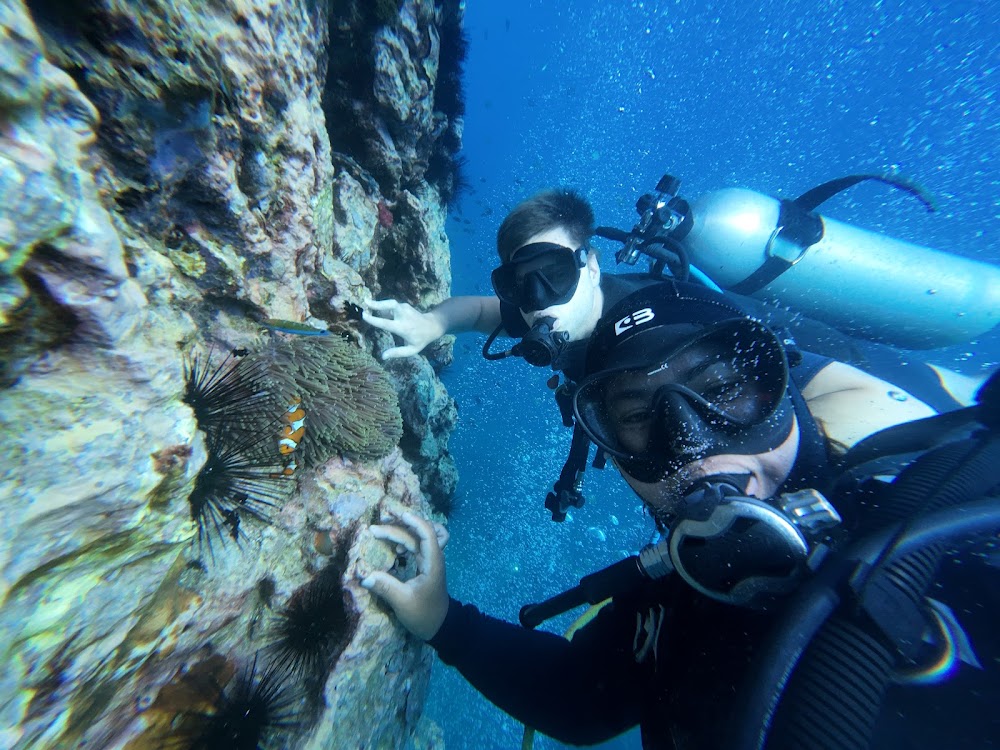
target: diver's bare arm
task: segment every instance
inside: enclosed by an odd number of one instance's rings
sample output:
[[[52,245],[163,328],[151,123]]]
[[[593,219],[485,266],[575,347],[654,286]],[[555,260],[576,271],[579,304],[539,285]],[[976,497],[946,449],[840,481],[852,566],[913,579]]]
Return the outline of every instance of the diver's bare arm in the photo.
[[[365,303],[363,317],[365,321],[402,339],[405,344],[385,350],[383,359],[418,355],[425,347],[445,334],[471,331],[490,332],[500,323],[500,307],[498,298],[483,296],[461,296],[447,299],[428,312],[420,312],[407,303],[394,300],[371,300]]]
[[[840,362],[832,362],[818,372],[802,393],[811,414],[819,422],[827,437],[838,450],[845,451],[864,438],[884,428],[933,415],[933,409],[901,388]]]
[[[493,296],[458,296],[446,299],[428,313],[436,317],[441,323],[445,333],[460,333],[474,331],[490,334],[501,322],[499,299]]]

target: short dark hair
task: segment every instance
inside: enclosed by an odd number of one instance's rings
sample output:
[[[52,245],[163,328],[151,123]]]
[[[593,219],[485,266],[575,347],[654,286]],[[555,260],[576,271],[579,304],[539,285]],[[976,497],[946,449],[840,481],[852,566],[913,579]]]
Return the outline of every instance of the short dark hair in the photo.
[[[584,244],[594,234],[594,214],[589,202],[577,192],[570,189],[559,188],[541,192],[517,205],[505,218],[497,232],[497,250],[502,262],[507,262],[516,250],[526,244],[531,237],[555,227],[563,227],[577,246]]]

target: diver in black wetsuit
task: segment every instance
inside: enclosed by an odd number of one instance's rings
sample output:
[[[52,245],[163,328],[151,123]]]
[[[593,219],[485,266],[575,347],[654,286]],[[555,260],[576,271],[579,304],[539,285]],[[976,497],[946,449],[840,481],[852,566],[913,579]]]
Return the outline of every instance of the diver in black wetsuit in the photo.
[[[612,275],[602,274],[596,252],[589,242],[594,233],[594,213],[588,201],[572,189],[552,189],[537,194],[519,203],[505,218],[497,232],[497,251],[501,264],[492,272],[493,296],[453,296],[424,313],[398,300],[367,301],[363,320],[402,339],[402,345],[389,348],[381,355],[386,359],[415,355],[443,335],[475,331],[496,336],[502,333],[521,341],[509,352],[490,355],[492,359],[511,353],[537,365],[564,372],[571,381],[581,377],[586,342],[602,314],[625,296],[660,279],[656,276],[640,273]]]
[[[665,538],[638,557],[609,568],[610,600],[571,640],[499,621],[447,597],[442,552],[430,524],[411,514],[371,531],[416,553],[419,574],[405,583],[378,571],[364,576],[362,585],[389,603],[406,629],[425,640],[492,702],[526,724],[567,743],[596,744],[640,724],[646,748],[897,748],[984,747],[1000,736],[1000,718],[992,708],[1000,695],[995,594],[962,601],[934,584],[956,573],[946,552],[954,536],[999,529],[1000,386],[991,380],[990,398],[966,417],[980,420],[971,437],[933,447],[945,428],[958,435],[963,421],[909,423],[902,403],[843,365],[818,362],[807,356],[790,368],[782,342],[764,325],[713,291],[677,283],[658,285],[628,297],[601,321],[588,348],[587,372],[574,397],[577,418],[592,440],[605,450],[660,524]],[[902,462],[888,460],[890,448],[916,440],[928,455]],[[996,571],[972,557],[964,565],[980,564],[981,590],[994,591]],[[935,722],[932,705],[947,705],[953,723]],[[950,672],[956,677],[943,685],[923,686]]]
[[[642,274],[603,275],[590,239],[594,233],[594,214],[589,202],[573,190],[557,189],[541,192],[520,203],[506,216],[497,233],[497,250],[501,263],[491,274],[495,296],[454,296],[423,313],[398,300],[368,301],[363,320],[402,339],[402,344],[383,351],[384,359],[415,355],[444,334],[477,331],[490,334],[482,351],[486,359],[497,360],[510,356],[521,357],[532,365],[551,368],[566,379],[560,385],[558,376],[550,380],[565,426],[574,427],[570,400],[573,383],[582,376],[586,343],[601,316],[625,296],[661,280],[660,275]],[[556,520],[564,520],[568,508],[583,505],[582,480],[588,457],[589,442],[580,429],[574,429],[569,457],[545,502]],[[501,333],[519,340],[505,351],[494,351],[494,342]]]

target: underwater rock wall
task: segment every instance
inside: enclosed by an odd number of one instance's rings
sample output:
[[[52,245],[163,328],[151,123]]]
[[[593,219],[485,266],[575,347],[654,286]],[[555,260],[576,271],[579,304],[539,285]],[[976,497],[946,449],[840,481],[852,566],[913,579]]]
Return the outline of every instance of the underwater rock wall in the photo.
[[[447,297],[451,277],[444,219],[461,139],[461,100],[436,94],[442,43],[461,44],[458,1],[260,0],[221,3],[145,0],[33,1],[0,3],[0,379],[3,456],[0,540],[0,746],[14,748],[232,746],[233,728],[269,747],[434,747],[436,730],[419,723],[431,658],[353,583],[357,564],[388,569],[394,557],[365,531],[386,506],[447,509],[456,474],[446,446],[456,412],[433,369],[450,359],[450,342],[436,346],[432,357],[381,367],[375,357],[389,342],[352,313],[366,295],[397,296],[422,307]],[[309,349],[292,347],[278,320],[330,331]],[[310,381],[308,359],[337,376]]]

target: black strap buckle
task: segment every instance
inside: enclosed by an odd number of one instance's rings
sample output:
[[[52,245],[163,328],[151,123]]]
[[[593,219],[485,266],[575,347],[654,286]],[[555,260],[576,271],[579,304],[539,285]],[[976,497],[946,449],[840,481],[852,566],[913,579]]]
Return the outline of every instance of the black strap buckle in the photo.
[[[545,508],[551,512],[553,521],[560,522],[564,521],[570,508],[581,508],[585,502],[585,496],[576,487],[560,487],[560,482],[557,482],[552,491],[547,494],[545,501]]]

